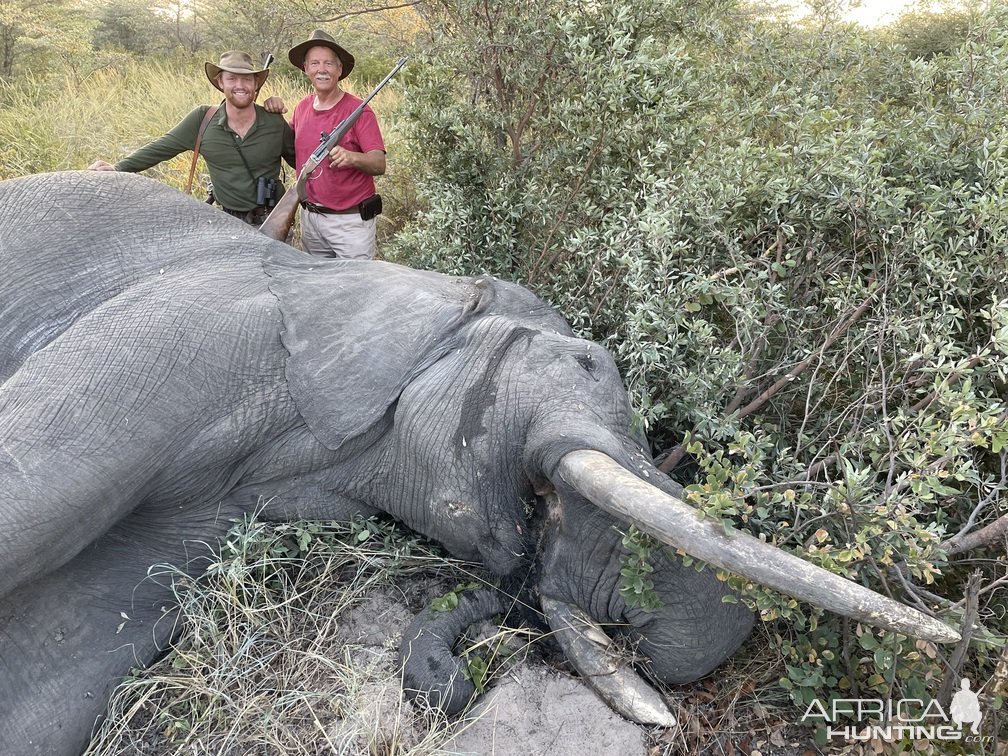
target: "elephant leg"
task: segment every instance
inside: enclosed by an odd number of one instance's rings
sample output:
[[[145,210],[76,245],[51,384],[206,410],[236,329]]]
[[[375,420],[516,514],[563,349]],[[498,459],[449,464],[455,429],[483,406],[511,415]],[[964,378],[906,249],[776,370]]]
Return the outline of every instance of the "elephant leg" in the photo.
[[[118,418],[113,407],[100,398],[114,393],[114,376],[107,366],[97,365],[98,354],[80,360],[64,354],[67,344],[58,344],[51,349],[60,357],[40,352],[0,387],[0,593],[0,597],[35,577],[60,567],[130,511],[139,501],[153,462],[145,443],[155,440],[145,422],[143,405],[120,406]],[[97,384],[81,391],[77,387],[84,374]]]
[[[274,426],[273,406],[269,401],[281,376],[280,351],[273,335],[261,323],[270,313],[260,302],[231,299],[211,292],[213,284],[196,278],[190,289],[177,288],[170,302],[138,287],[77,321],[60,337],[27,358],[0,387],[0,596],[68,561],[142,502],[153,499],[186,503],[194,493],[224,493],[231,470],[213,462],[215,454],[227,453],[233,460],[245,457]],[[217,306],[213,320],[195,322],[190,312],[209,300]],[[222,329],[220,336],[212,334],[211,324]]]
[[[90,478],[90,485],[81,481],[68,482],[63,470],[73,470],[73,463],[54,449],[44,469],[27,470],[15,456],[0,460],[0,523],[0,598],[37,576],[59,567],[78,553],[87,544],[99,536],[127,511],[135,499],[120,495],[107,481],[114,478],[114,471],[105,466],[80,471]],[[69,500],[68,491],[73,491],[74,501]],[[53,488],[53,481],[59,481],[59,488]]]
[[[177,619],[170,576],[150,566],[170,563],[194,573],[203,570],[213,533],[199,531],[199,539],[184,542],[176,529],[170,538],[172,523],[132,515],[82,552],[64,566],[0,599],[0,728],[5,752],[21,754],[78,754],[84,748],[97,721],[104,715],[111,690],[132,667],[143,667],[158,657],[170,639]]]

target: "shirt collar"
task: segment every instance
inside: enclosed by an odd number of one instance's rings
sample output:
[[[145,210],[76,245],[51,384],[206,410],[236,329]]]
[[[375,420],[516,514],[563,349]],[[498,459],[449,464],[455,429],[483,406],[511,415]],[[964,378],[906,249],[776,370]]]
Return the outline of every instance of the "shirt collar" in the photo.
[[[213,118],[214,123],[221,129],[230,132],[234,132],[229,126],[227,120],[226,99],[219,104],[217,112]],[[250,134],[257,128],[261,120],[262,114],[260,111],[262,106],[255,102],[253,106],[256,111],[256,119],[246,137]]]

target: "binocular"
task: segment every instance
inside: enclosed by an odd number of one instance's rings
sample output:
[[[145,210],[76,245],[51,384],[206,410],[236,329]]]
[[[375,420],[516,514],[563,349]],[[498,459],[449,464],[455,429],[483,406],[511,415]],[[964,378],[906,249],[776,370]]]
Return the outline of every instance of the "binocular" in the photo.
[[[264,177],[257,178],[256,191],[256,205],[262,207],[272,207],[276,205],[277,199],[277,180]]]

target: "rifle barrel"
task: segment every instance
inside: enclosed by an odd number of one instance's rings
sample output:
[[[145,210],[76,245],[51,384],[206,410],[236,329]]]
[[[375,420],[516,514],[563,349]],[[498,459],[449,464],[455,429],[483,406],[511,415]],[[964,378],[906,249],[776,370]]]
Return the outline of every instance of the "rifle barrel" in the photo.
[[[313,171],[329,151],[339,143],[363,112],[367,105],[407,62],[407,58],[401,58],[395,66],[371,92],[361,102],[354,111],[343,120],[315,150],[305,165],[305,167],[314,162],[309,172]]]
[[[306,189],[309,176],[318,166],[329,152],[346,134],[363,112],[365,107],[371,100],[393,77],[407,63],[407,58],[402,57],[394,67],[350,115],[346,117],[311,155],[302,167],[298,175],[295,187],[283,195],[259,229],[273,239],[284,240],[293,223],[298,204],[307,198]]]

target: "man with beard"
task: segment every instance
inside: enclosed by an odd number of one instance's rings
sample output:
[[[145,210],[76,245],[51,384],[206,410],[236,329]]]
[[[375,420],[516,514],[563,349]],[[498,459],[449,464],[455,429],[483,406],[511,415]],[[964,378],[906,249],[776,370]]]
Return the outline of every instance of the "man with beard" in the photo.
[[[199,106],[166,134],[132,153],[113,165],[103,160],[96,161],[88,169],[139,172],[195,147],[199,138],[199,154],[203,155],[209,171],[213,196],[225,212],[256,226],[260,225],[284,190],[279,178],[281,159],[294,166],[294,135],[283,116],[254,103],[269,73],[268,69],[257,67],[248,52],[230,51],[221,55],[219,64],[205,63],[205,73],[212,85],[225,95],[220,106]],[[278,109],[284,109],[279,100]]]
[[[302,203],[301,223],[302,245],[305,251],[316,255],[345,258],[373,258],[375,254],[375,217],[381,210],[380,196],[376,195],[374,177],[384,174],[386,166],[385,146],[375,114],[368,105],[358,120],[307,181],[307,198]],[[291,121],[295,136],[296,163],[298,172],[323,139],[360,105],[363,100],[341,89],[340,82],[352,71],[355,58],[323,30],[316,30],[309,39],[293,47],[288,54],[290,62],[306,74],[315,90],[296,105]]]

